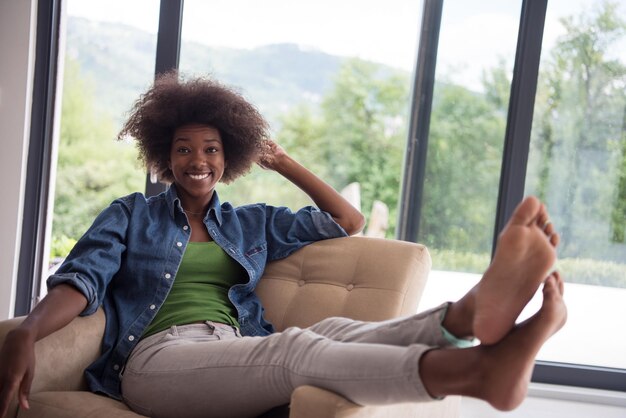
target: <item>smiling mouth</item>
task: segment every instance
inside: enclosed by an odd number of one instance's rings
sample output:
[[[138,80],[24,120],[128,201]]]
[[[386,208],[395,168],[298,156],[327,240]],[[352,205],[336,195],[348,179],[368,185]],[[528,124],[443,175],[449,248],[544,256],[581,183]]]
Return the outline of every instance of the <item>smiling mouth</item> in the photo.
[[[198,174],[187,173],[188,176],[194,180],[203,180],[209,177],[212,173],[196,173]]]

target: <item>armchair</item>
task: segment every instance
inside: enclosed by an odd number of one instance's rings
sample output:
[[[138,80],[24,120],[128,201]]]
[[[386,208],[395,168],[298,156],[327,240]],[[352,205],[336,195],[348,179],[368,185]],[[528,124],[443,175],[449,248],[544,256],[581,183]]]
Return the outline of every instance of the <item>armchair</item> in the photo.
[[[343,316],[361,320],[374,321],[415,313],[431,266],[430,256],[425,246],[399,241],[360,237],[348,237],[317,242],[298,251],[285,259],[269,264],[256,291],[266,310],[266,316],[279,331],[291,326],[306,327],[330,316]],[[30,410],[18,410],[15,401],[8,412],[10,418],[50,418],[73,417],[108,418],[141,418],[122,403],[87,391],[82,372],[98,356],[105,320],[103,311],[99,310],[95,315],[75,319],[71,324],[36,343],[36,369],[30,397]],[[442,401],[427,403],[411,403],[383,406],[359,406],[334,393],[311,386],[301,386],[293,392],[289,407],[278,408],[263,416],[301,418],[457,417],[459,413],[459,397],[449,397]],[[23,317],[0,322],[0,345],[8,331],[19,324]]]

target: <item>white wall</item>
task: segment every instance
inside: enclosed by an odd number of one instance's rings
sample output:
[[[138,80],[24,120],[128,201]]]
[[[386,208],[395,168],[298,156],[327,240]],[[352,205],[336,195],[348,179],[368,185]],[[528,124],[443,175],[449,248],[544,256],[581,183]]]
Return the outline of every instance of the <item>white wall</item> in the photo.
[[[0,255],[0,320],[10,318],[13,314],[22,217],[23,195],[29,133],[32,90],[32,79],[34,59],[34,37],[36,25],[36,2],[32,0],[0,0],[0,179],[2,179],[2,202],[0,206],[0,236],[2,240]]]

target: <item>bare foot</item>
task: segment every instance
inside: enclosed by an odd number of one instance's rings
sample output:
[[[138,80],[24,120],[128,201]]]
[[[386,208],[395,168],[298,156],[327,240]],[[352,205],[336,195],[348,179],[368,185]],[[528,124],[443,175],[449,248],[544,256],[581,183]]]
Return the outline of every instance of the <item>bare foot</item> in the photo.
[[[543,290],[543,303],[541,309],[529,319],[516,327],[496,345],[482,345],[466,349],[436,349],[425,353],[420,362],[420,375],[427,391],[433,396],[459,395],[475,397],[486,401],[499,410],[513,410],[524,400],[532,373],[535,357],[545,341],[561,328],[566,321],[567,311],[562,297],[563,291],[563,283],[558,273],[553,273],[545,282]]]
[[[543,303],[541,309],[532,317],[518,326],[498,344],[491,346],[484,346],[476,347],[482,350],[481,366],[477,367],[484,372],[480,380],[481,384],[472,396],[480,398],[488,402],[494,407],[501,410],[511,410],[517,407],[525,398],[532,373],[535,357],[545,342],[565,324],[567,316],[567,310],[562,297],[563,291],[563,283],[558,273],[554,273],[546,280],[543,290]]]
[[[555,246],[559,240],[552,224],[547,222],[548,216],[544,206],[535,197],[528,197],[516,208],[511,218],[499,237],[494,257],[491,264],[478,284],[472,291],[474,298],[473,334],[484,344],[494,344],[501,340],[511,329],[522,310],[548,275],[556,260]]]

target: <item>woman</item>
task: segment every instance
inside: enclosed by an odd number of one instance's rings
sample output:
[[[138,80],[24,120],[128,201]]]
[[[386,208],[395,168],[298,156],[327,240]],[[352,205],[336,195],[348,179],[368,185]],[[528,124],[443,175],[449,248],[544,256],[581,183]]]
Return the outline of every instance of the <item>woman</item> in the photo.
[[[551,273],[558,238],[544,208],[534,197],[523,200],[500,237],[493,261],[480,283],[460,300],[411,317],[378,323],[364,323],[343,318],[330,318],[304,330],[293,327],[277,334],[263,316],[263,309],[254,291],[268,261],[279,259],[314,241],[354,234],[363,228],[364,217],[333,189],[268,139],[266,123],[254,107],[232,90],[212,80],[200,78],[182,82],[172,73],[161,77],[136,104],[120,135],[136,138],[144,163],[171,187],[162,194],[147,199],[138,192],[115,201],[100,214],[55,274],[48,279],[49,293],[21,325],[7,336],[0,359],[0,417],[15,393],[25,409],[34,366],[34,342],[69,323],[76,315],[89,315],[102,305],[107,318],[101,357],[85,371],[90,390],[123,400],[134,410],[148,416],[254,416],[286,402],[297,386],[308,384],[326,388],[363,405],[438,399],[452,393],[487,399],[495,408],[510,409],[518,405],[525,395],[535,355],[545,340],[564,324],[566,313],[562,298],[563,283],[557,273]],[[236,207],[220,202],[214,188],[219,181],[229,182],[246,172],[254,161],[282,175],[306,192],[316,204],[293,213],[289,209],[259,204]],[[524,324],[514,325],[518,314],[543,282],[544,303],[540,311]],[[478,337],[483,344],[473,347],[472,337]]]

